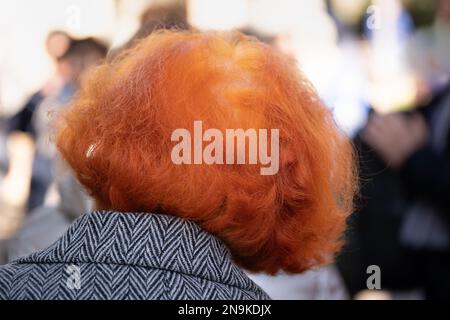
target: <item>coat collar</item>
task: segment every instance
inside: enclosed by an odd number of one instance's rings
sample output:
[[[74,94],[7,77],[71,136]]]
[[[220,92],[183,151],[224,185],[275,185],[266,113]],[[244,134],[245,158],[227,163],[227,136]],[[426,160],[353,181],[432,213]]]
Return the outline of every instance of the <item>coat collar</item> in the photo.
[[[260,290],[232,261],[231,255],[225,244],[190,221],[167,215],[143,213],[125,213],[106,211],[96,211],[84,215],[77,220],[62,237],[47,249],[17,260],[18,263],[65,263],[69,264],[86,263],[115,264],[155,268],[181,273],[241,288],[245,290]]]

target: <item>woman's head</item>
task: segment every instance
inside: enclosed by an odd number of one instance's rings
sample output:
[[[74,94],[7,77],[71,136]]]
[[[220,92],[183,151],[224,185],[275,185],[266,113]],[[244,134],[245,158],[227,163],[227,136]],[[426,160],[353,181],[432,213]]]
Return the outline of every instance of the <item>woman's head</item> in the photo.
[[[349,142],[337,129],[330,114],[322,104],[309,84],[290,61],[260,42],[237,33],[209,33],[160,31],[144,39],[136,46],[94,70],[85,81],[80,92],[60,118],[57,139],[58,148],[81,182],[103,208],[120,211],[162,212],[191,220],[221,239],[228,245],[236,262],[246,269],[274,273],[278,271],[299,272],[330,260],[340,246],[346,218],[350,211],[355,188],[352,147]],[[194,121],[202,121],[203,129],[214,128],[225,133],[226,129],[279,129],[279,171],[273,175],[260,175],[260,164],[174,164],[171,155],[175,143],[170,139],[175,129],[185,128],[193,134]]]

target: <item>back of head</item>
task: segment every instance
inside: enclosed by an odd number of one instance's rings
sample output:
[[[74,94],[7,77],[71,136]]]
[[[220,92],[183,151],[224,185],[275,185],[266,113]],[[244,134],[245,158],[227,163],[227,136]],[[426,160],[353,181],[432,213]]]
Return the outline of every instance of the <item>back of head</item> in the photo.
[[[140,23],[142,28],[143,27],[147,29],[154,29],[151,31],[155,31],[161,29],[188,29],[189,25],[187,17],[187,10],[185,5],[179,4],[170,4],[168,5],[153,5],[143,12]]]
[[[87,78],[78,96],[60,117],[57,140],[58,148],[81,182],[96,200],[101,208],[126,212],[137,211],[165,213],[191,220],[224,241],[230,249],[235,261],[246,269],[274,273],[278,271],[301,272],[315,265],[328,262],[340,247],[346,218],[351,209],[355,186],[352,146],[337,128],[328,110],[324,107],[308,82],[285,57],[253,38],[237,33],[210,33],[159,31],[142,40],[138,45],[99,67]],[[171,136],[180,127],[194,133],[194,122],[201,120],[204,130],[211,128],[223,132],[231,128],[279,129],[279,171],[274,175],[260,175],[260,166],[252,164],[214,164],[176,165],[170,156],[174,146]]]
[[[109,56],[113,58],[120,52],[124,50],[129,49],[138,43],[142,39],[148,36],[152,33],[159,30],[188,30],[190,27],[187,16],[187,10],[186,5],[174,3],[175,4],[156,5],[152,5],[143,12],[140,19],[140,27],[130,40],[120,47],[112,50],[109,55]]]
[[[82,74],[105,58],[108,50],[107,46],[100,41],[96,39],[90,37],[82,39],[72,40],[68,48],[64,54],[58,59],[59,62],[66,63],[70,68],[74,78],[76,79],[82,76]]]

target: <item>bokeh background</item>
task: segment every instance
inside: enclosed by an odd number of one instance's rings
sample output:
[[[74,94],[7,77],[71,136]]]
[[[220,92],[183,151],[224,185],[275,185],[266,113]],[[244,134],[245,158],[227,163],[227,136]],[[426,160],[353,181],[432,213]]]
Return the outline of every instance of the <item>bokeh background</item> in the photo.
[[[64,106],[76,92],[80,80],[90,68],[108,56],[113,56],[158,28],[194,28],[202,30],[221,30],[238,29],[267,43],[297,61],[291,67],[298,68],[309,78],[326,106],[332,111],[339,126],[354,141],[360,167],[361,192],[356,204],[355,213],[350,219],[346,246],[334,265],[321,267],[301,275],[250,275],[276,299],[421,299],[450,297],[450,147],[450,0],[124,0],[0,0],[0,264],[45,246],[66,229],[71,222],[91,205],[71,176],[63,174],[47,129],[53,111]],[[380,290],[369,290],[370,265],[380,269]]]

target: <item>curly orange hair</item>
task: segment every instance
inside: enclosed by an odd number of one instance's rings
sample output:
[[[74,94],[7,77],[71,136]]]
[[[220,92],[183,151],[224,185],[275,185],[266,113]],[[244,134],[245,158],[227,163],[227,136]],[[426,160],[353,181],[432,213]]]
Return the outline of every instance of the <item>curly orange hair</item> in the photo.
[[[225,242],[237,263],[248,270],[275,273],[279,271],[301,272],[313,266],[329,262],[341,246],[346,217],[351,210],[356,185],[352,146],[346,137],[337,129],[330,113],[322,104],[309,83],[296,69],[295,65],[281,54],[256,40],[236,32],[214,33],[159,31],[142,40],[138,45],[92,71],[79,93],[68,108],[61,115],[57,128],[57,146],[81,182],[104,209],[123,211],[161,212],[189,219]],[[280,170],[275,176],[263,176],[256,165],[175,165],[171,160],[171,133],[178,128],[193,128],[194,120],[202,120],[206,128],[278,128],[280,137]]]

